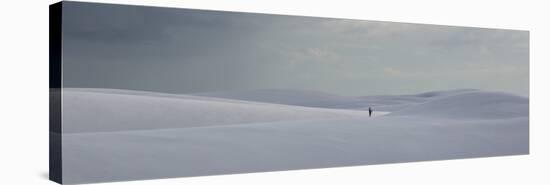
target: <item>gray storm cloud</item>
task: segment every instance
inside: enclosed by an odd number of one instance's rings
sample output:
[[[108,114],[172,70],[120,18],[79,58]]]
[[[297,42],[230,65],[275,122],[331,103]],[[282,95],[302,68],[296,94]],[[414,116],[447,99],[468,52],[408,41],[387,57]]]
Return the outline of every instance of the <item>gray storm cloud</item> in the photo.
[[[383,22],[272,15],[148,7],[79,3],[69,2],[64,4],[63,21],[64,87],[83,87],[129,89],[177,93],[187,93],[275,88],[312,90],[345,95],[402,94],[445,89],[468,88],[501,91],[527,96],[529,91],[529,32],[523,31]]]

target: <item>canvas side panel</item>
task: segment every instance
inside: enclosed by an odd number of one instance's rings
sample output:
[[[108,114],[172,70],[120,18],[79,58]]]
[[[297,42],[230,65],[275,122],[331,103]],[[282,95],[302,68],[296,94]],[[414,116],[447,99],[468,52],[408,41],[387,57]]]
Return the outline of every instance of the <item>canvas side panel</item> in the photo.
[[[62,110],[61,105],[62,67],[61,63],[62,57],[62,3],[61,2],[50,5],[49,10],[49,87],[50,91],[49,104],[49,179],[58,183],[62,184],[62,145],[61,141],[62,133]]]

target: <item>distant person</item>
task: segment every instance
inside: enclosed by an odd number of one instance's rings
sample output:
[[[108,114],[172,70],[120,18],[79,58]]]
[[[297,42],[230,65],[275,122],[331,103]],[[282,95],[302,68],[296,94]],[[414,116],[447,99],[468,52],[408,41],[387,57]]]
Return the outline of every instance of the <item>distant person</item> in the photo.
[[[373,110],[370,106],[368,110],[369,114],[369,116],[370,118],[373,112]]]

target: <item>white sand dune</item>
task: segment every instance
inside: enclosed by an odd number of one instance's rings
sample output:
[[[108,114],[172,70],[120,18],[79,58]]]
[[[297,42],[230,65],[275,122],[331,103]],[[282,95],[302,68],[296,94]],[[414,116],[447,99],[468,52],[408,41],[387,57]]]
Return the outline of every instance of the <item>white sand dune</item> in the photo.
[[[76,118],[65,119],[64,129],[74,127],[63,136],[64,182],[69,183],[80,183],[236,173],[374,164],[525,154],[529,154],[529,120],[528,99],[503,93],[466,90],[426,93],[416,95],[357,97],[347,107],[342,103],[352,100],[327,97],[335,104],[325,104],[326,108],[317,108],[322,104],[313,97],[296,105],[301,94],[284,100],[287,105],[259,98],[252,99],[221,97],[205,97],[119,90],[115,91],[103,90],[70,89],[64,92],[64,110],[84,117],[83,121]],[[375,112],[375,117],[369,117],[364,105],[369,106],[368,102],[376,102],[375,110],[382,106],[396,106],[387,110]],[[335,109],[336,104],[346,108]],[[257,97],[252,92],[246,96]]]
[[[210,97],[227,99],[240,100],[271,103],[312,107],[363,110],[372,106],[381,111],[395,111],[407,107],[407,106],[425,102],[439,98],[471,92],[476,92],[479,90],[471,89],[462,89],[442,91],[428,92],[415,95],[389,95],[367,96],[362,97],[342,96],[324,93],[320,92],[276,89],[269,89],[265,90],[238,91],[226,92],[199,93],[194,95],[205,97]]]
[[[93,89],[88,92],[81,90],[63,89],[63,107],[64,111],[63,118],[64,123],[63,128],[63,133],[118,131],[195,127],[238,124],[257,123],[290,120],[319,120],[341,118],[348,118],[358,116],[368,116],[368,112],[359,110],[346,110],[305,107],[232,100],[184,95],[174,96],[159,94],[138,93],[134,91],[125,91],[119,90],[109,93],[104,90]]]
[[[408,115],[432,117],[442,117],[456,119],[460,120],[465,119],[502,119],[520,117],[524,117],[529,115],[529,102],[527,98],[498,92],[485,92],[478,91],[474,92],[469,92],[448,96],[412,106],[406,108],[392,114],[397,115]]]
[[[211,97],[222,98],[227,99],[244,100],[248,101],[272,103],[279,104],[303,106],[312,107],[324,107],[324,108],[342,104],[350,104],[355,102],[360,101],[360,97],[342,96],[319,92],[311,91],[298,90],[278,89],[262,89],[258,90],[239,91],[221,92],[199,93],[196,96]]]

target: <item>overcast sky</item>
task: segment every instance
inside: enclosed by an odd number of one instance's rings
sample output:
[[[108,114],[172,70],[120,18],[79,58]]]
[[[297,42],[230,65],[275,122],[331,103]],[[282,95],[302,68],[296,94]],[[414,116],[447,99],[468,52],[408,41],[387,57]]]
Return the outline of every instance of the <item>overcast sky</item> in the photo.
[[[257,14],[129,6],[88,4],[88,3],[65,2],[63,16],[63,53],[64,87],[110,88],[142,90],[175,93],[188,93],[258,89],[301,89],[346,95],[405,94],[447,89],[468,88],[501,91],[528,96],[529,78],[529,33],[525,31],[503,30],[412,24]]]

